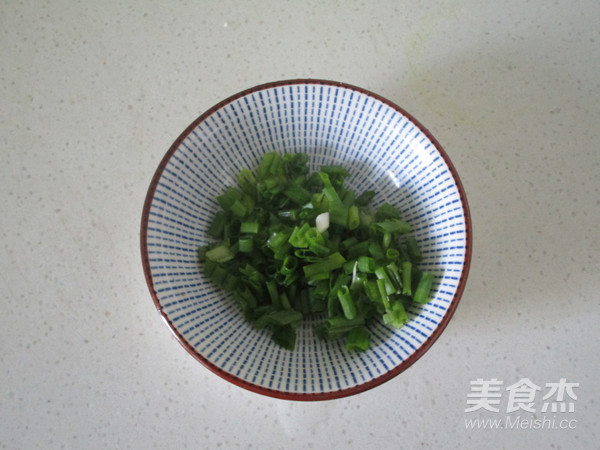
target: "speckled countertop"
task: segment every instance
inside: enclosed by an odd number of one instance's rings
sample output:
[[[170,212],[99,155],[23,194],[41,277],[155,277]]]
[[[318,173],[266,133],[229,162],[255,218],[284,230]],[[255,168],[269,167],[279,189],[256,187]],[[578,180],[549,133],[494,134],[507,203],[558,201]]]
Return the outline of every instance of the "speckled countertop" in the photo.
[[[600,273],[600,81],[600,4],[596,1],[507,1],[343,2],[142,2],[3,2],[0,6],[0,134],[2,141],[0,172],[1,265],[0,270],[0,448],[550,448],[597,449],[600,408],[598,333]],[[139,246],[139,229],[143,200],[156,166],[174,139],[195,117],[228,95],[264,82],[297,77],[326,78],[367,88],[399,104],[431,130],[454,162],[470,199],[475,241],[469,282],[452,322],[428,353],[399,377],[355,397],[313,404],[277,400],[257,395],[225,382],[195,361],[173,338],[155,310],[142,273]]]

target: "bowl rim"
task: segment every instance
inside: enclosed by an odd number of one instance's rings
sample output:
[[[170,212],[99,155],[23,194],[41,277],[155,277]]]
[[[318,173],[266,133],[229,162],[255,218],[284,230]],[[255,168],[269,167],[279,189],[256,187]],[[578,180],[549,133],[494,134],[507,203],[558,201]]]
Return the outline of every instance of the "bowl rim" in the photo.
[[[470,212],[465,191],[456,169],[445,151],[433,135],[413,116],[401,107],[380,95],[363,88],[348,83],[322,79],[298,78],[270,82],[257,85],[230,96],[211,107],[195,119],[176,139],[161,160],[151,180],[145,199],[143,207],[140,232],[140,241],[142,264],[146,281],[155,305],[160,315],[177,340],[194,358],[211,371],[233,384],[253,392],[275,398],[298,401],[312,401],[331,400],[359,394],[387,382],[407,369],[426,353],[443,332],[454,314],[465,288],[470,268],[472,252],[472,228]],[[331,86],[355,91],[373,98],[389,106],[409,119],[432,143],[448,167],[458,191],[464,216],[466,241],[463,269],[459,278],[456,292],[447,311],[435,330],[415,352],[391,370],[362,384],[336,391],[313,393],[298,393],[277,390],[253,384],[219,368],[194,349],[178,331],[164,311],[154,287],[148,254],[147,237],[150,208],[160,179],[171,158],[188,135],[201,123],[220,109],[240,98],[259,91],[291,85]]]

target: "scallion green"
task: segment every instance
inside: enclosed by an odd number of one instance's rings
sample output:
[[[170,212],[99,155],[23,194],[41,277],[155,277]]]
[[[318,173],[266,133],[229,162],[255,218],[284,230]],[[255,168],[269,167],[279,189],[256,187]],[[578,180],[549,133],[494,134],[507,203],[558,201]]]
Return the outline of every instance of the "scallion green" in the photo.
[[[275,343],[292,351],[296,343],[296,328],[303,319],[312,315],[321,315],[322,320],[315,328],[315,334],[322,339],[346,339],[347,351],[366,351],[370,342],[369,324],[377,319],[390,327],[399,328],[408,321],[411,304],[424,304],[430,299],[434,278],[433,273],[420,271],[417,264],[424,259],[415,237],[409,235],[410,224],[402,220],[399,209],[385,202],[375,210],[369,205],[377,193],[369,189],[357,196],[345,183],[350,174],[346,168],[335,165],[325,165],[311,174],[308,167],[308,156],[302,153],[281,154],[270,152],[264,155],[255,170],[248,168],[241,170],[236,178],[237,186],[229,186],[215,199],[221,208],[206,229],[207,235],[216,239],[215,243],[199,247],[197,253],[205,276],[231,294],[245,317],[258,329],[268,329]]]

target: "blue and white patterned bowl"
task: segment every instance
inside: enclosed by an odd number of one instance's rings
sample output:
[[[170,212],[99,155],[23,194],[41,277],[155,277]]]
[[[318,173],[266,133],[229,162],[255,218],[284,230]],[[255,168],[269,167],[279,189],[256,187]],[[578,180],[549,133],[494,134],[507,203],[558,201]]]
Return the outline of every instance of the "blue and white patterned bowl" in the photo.
[[[141,251],[146,280],[158,311],[184,348],[208,368],[232,383],[258,393],[293,400],[324,400],[352,395],[374,387],[401,373],[423,355],[444,330],[456,308],[464,288],[470,263],[472,242],[470,220],[466,197],[458,176],[448,156],[428,131],[406,112],[386,99],[360,88],[340,83],[316,80],[289,80],[262,85],[237,94],[221,102],[195,120],[177,139],[163,158],[152,180],[144,205],[141,232]],[[298,331],[296,349],[289,351],[276,346],[267,332],[254,330],[245,320],[231,297],[213,285],[203,274],[197,258],[196,248],[211,241],[205,232],[219,206],[214,198],[235,182],[235,176],[242,168],[256,167],[263,153],[274,150],[282,153],[299,151],[308,153],[312,171],[326,164],[342,164],[352,173],[346,184],[358,192],[370,189],[377,191],[374,206],[386,201],[400,207],[425,255],[421,267],[435,274],[432,300],[426,305],[413,307],[409,312],[411,321],[398,331],[380,323],[372,327],[372,346],[365,353],[347,352],[342,342],[322,342],[313,335],[313,322],[307,319]]]

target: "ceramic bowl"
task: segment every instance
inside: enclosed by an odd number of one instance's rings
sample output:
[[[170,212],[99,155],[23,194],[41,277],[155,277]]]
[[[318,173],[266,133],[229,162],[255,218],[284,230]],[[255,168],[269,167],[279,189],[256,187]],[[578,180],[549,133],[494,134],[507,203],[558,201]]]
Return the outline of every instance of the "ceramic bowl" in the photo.
[[[144,205],[141,229],[141,249],[144,273],[156,308],[172,332],[189,353],[213,372],[236,385],[264,395],[293,400],[327,400],[356,394],[379,385],[404,371],[423,355],[443,332],[458,305],[468,275],[472,243],[470,219],[466,196],[458,175],[447,154],[429,132],[412,116],[394,103],[364,89],[342,83],[312,79],[274,82],[249,89],[227,98],[200,116],[177,138],[160,163],[150,185]],[[435,274],[431,302],[409,309],[410,321],[398,331],[379,322],[371,326],[372,347],[366,352],[346,352],[343,342],[318,340],[312,330],[316,319],[305,320],[298,330],[295,350],[289,351],[276,346],[267,332],[256,330],[246,322],[231,296],[216,287],[204,276],[197,257],[197,247],[213,242],[205,232],[218,208],[215,198],[228,186],[235,184],[235,176],[242,168],[255,168],[264,152],[307,152],[312,172],[321,165],[340,164],[349,169],[348,187],[360,192],[369,189],[377,191],[374,206],[386,201],[400,208],[404,219],[410,223],[424,256],[421,268]]]

